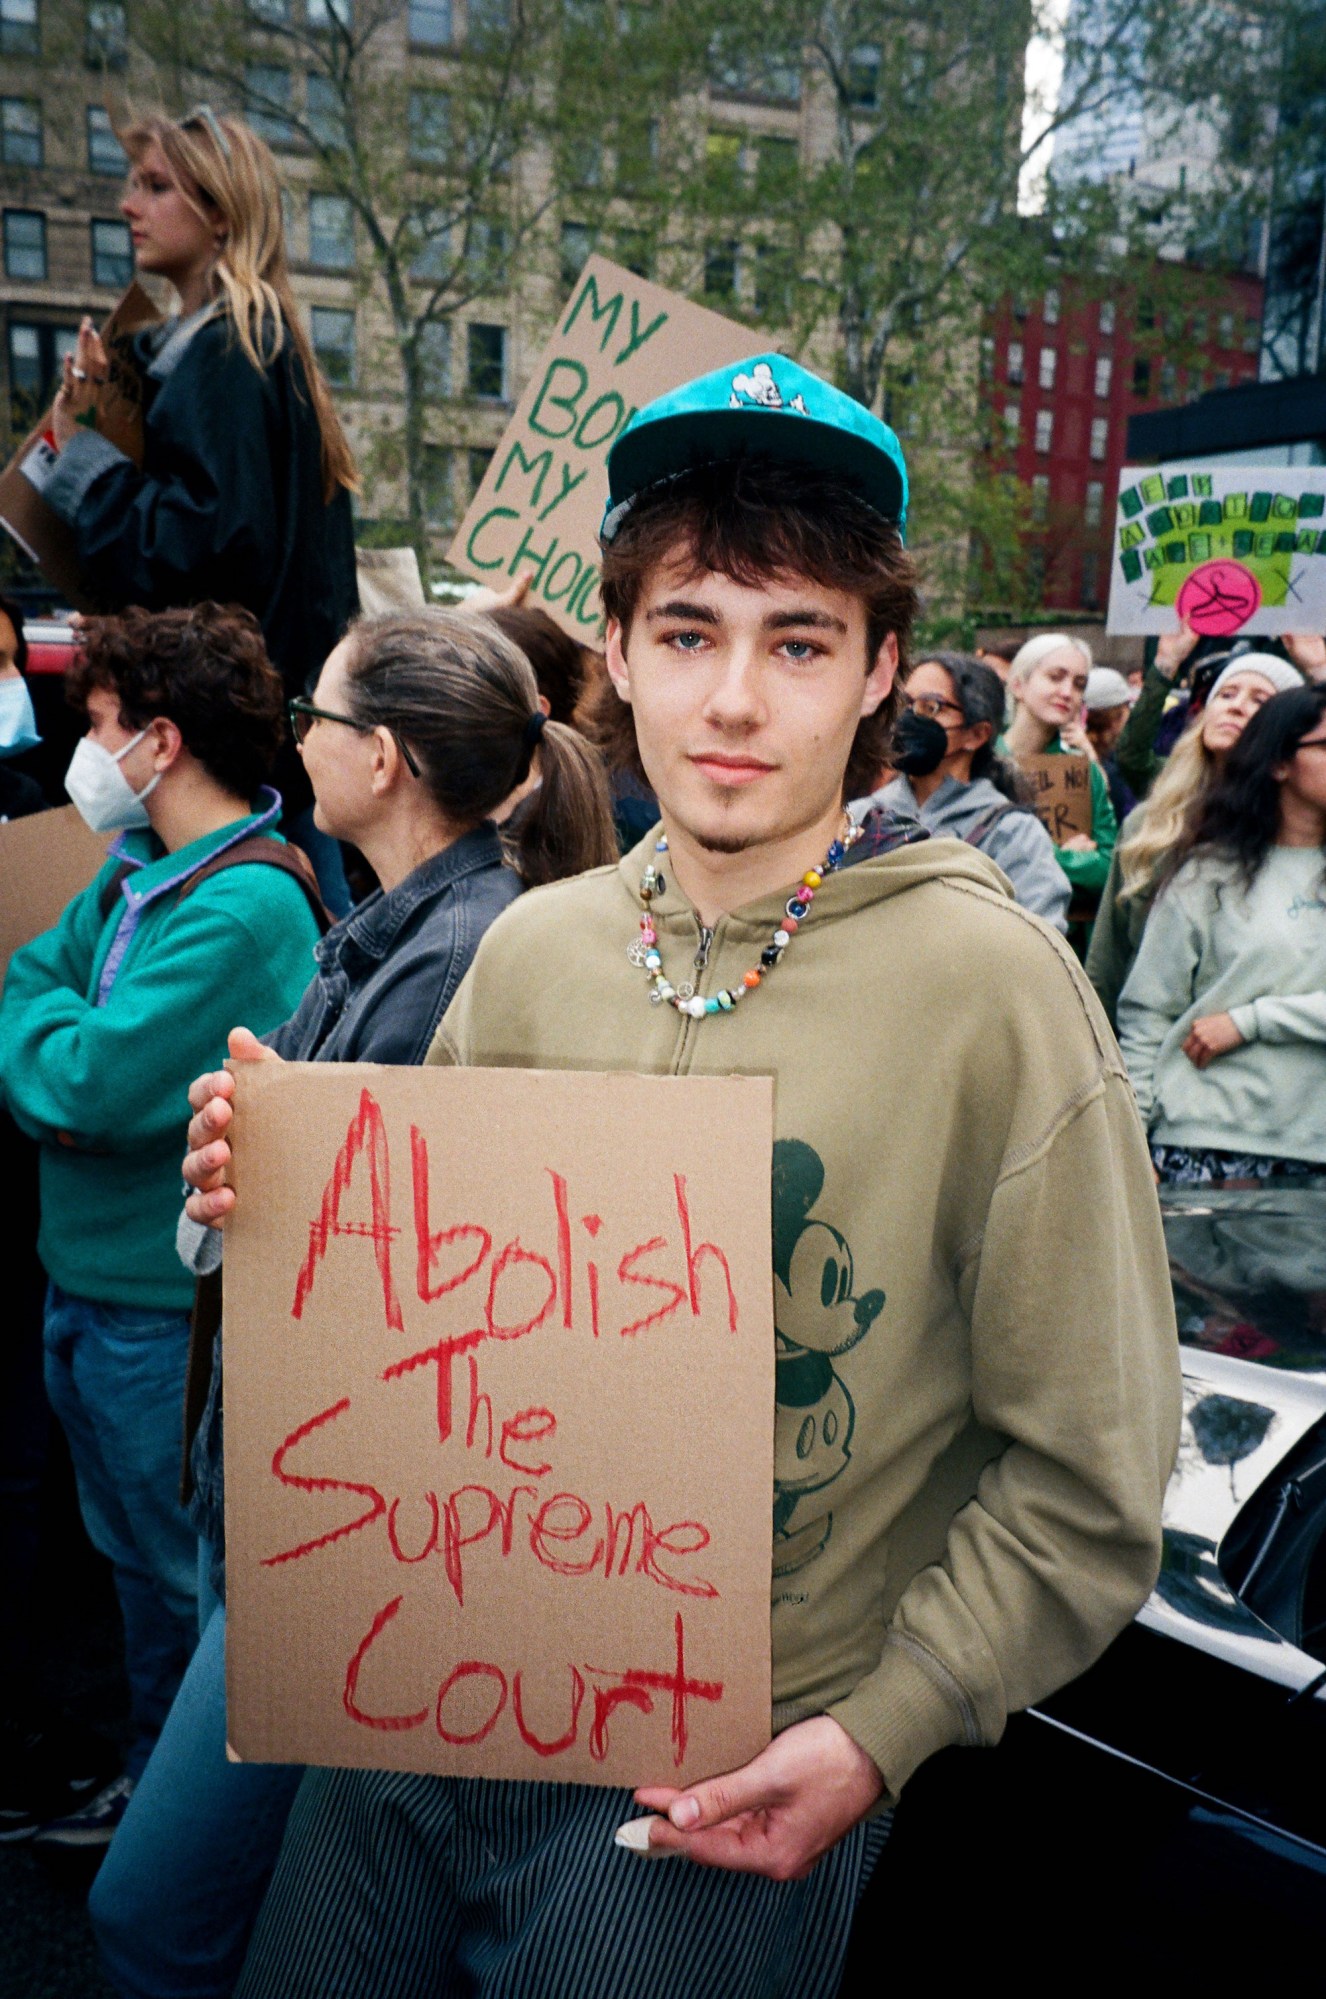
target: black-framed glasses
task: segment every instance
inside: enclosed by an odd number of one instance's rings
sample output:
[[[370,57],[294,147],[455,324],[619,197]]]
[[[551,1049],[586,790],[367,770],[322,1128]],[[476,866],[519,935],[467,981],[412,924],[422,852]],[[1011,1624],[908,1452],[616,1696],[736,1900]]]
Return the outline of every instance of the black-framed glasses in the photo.
[[[903,707],[929,719],[938,719],[943,711],[947,710],[954,713],[962,720],[964,712],[958,703],[940,696],[920,694],[914,697],[902,692],[899,697]]]
[[[359,733],[372,734],[376,725],[365,724],[350,716],[321,708],[304,697],[296,697],[289,700],[287,709],[291,730],[296,744],[302,746],[314,721],[322,720],[347,726]],[[421,775],[419,765],[408,745],[397,731],[389,729],[412,776],[417,780]]]

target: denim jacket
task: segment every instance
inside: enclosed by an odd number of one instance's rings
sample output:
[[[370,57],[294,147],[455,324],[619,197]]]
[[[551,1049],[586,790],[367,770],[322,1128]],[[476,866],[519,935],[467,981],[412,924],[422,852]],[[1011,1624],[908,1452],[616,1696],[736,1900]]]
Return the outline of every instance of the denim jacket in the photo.
[[[496,828],[487,822],[417,868],[391,891],[374,893],[327,933],[316,947],[318,970],[293,1017],[263,1039],[286,1060],[420,1064],[487,928],[521,891],[520,878],[506,865]],[[217,1333],[206,1407],[189,1455],[194,1487],[189,1509],[191,1522],[214,1551],[212,1583],[223,1596],[224,1529],[222,1455],[221,1333]],[[199,1273],[218,1267],[221,1237],[182,1216],[177,1245],[187,1265]]]

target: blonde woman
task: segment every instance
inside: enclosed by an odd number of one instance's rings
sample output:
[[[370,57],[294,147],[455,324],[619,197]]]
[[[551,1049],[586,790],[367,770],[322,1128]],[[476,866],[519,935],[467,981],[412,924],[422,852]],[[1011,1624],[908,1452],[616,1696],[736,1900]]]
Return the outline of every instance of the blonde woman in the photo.
[[[1117,823],[1106,778],[1083,726],[1083,703],[1093,659],[1086,645],[1064,634],[1041,634],[1027,641],[1013,658],[1006,683],[1017,708],[1002,746],[1015,762],[1045,754],[1069,753],[1089,756],[1092,806],[1091,834],[1072,834],[1055,848],[1058,860],[1076,898],[1085,898],[1088,912],[1106,883],[1117,835]],[[1071,911],[1075,924],[1080,911]]]
[[[1230,661],[1215,680],[1204,707],[1178,741],[1146,798],[1126,819],[1102,897],[1086,960],[1086,971],[1113,1025],[1120,993],[1137,953],[1155,892],[1173,853],[1190,833],[1214,778],[1249,720],[1274,694],[1303,686],[1302,674],[1284,660],[1269,654],[1245,653]]]
[[[200,106],[179,121],[147,116],[120,133],[132,167],[121,209],[130,226],[137,270],[169,282],[179,311],[136,341],[144,382],[144,455],[140,467],[85,423],[108,372],[107,353],[89,321],[85,322],[54,407],[53,432],[59,456],[43,496],[75,532],[85,594],[106,609],[180,607],[208,600],[243,605],[257,616],[288,696],[303,695],[357,606],[350,494],[356,483],[353,458],[290,290],[278,178],[270,150],[246,125]],[[303,823],[312,794],[288,745],[277,770],[287,826],[312,854],[329,901],[340,914],[349,905],[336,847]]]

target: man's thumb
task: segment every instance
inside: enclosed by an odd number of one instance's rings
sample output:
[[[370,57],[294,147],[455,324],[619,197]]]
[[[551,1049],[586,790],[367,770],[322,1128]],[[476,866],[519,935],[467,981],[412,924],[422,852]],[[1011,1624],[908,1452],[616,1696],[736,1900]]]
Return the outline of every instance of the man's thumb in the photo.
[[[690,1832],[715,1826],[746,1811],[770,1804],[772,1800],[769,1783],[760,1770],[757,1764],[694,1785],[679,1794],[669,1807],[667,1815],[673,1826],[680,1830]]]

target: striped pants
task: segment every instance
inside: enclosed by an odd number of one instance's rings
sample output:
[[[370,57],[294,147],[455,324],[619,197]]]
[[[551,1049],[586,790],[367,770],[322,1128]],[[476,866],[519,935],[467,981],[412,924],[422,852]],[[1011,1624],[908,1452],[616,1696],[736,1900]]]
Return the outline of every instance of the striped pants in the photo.
[[[627,1790],[314,1769],[305,1774],[235,1999],[671,1999],[832,1999],[840,1984],[855,1905],[889,1833],[889,1815],[855,1827],[801,1882],[789,1883],[633,1855],[612,1845],[613,1831],[638,1811]]]

